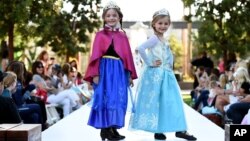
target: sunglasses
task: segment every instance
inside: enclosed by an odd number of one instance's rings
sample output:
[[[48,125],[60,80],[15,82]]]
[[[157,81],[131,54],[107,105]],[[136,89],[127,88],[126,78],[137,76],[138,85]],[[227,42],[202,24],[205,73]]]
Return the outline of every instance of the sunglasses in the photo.
[[[44,66],[40,65],[38,66],[36,67],[38,68],[44,68]]]

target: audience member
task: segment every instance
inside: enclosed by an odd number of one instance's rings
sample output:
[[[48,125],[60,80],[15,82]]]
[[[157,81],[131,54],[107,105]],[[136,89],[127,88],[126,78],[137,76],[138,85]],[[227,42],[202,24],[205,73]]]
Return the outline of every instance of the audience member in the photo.
[[[250,83],[248,82],[243,82],[240,89],[239,93],[242,95],[243,95],[243,97],[239,99],[239,102],[232,104],[227,111],[227,113],[226,114],[229,119],[231,119],[234,124],[240,124],[242,121],[245,115],[248,113],[250,105]]]
[[[8,91],[10,93],[9,91],[11,91],[13,87],[14,81],[8,83],[8,86],[7,85],[7,81],[9,81],[9,79],[13,80],[12,78],[16,79],[16,75],[12,73],[8,77],[8,78],[4,80],[6,81],[5,84],[6,88],[4,89],[3,79],[9,74],[5,73],[2,73],[0,70],[0,114],[1,112],[0,120],[0,124],[7,123],[9,124],[14,123],[20,123],[22,122],[17,108],[14,102],[11,97],[6,97],[2,95],[3,90],[4,91]],[[8,95],[12,95],[10,94],[5,94]],[[10,88],[9,86],[10,85]]]

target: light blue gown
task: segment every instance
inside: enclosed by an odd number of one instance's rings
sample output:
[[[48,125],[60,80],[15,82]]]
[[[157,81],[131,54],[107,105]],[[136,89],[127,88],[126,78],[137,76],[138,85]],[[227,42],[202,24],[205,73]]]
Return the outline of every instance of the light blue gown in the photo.
[[[173,56],[171,51],[167,42],[163,42],[155,35],[154,35],[140,46],[138,48],[140,54],[142,58],[146,64],[145,68],[141,75],[140,81],[138,85],[137,95],[135,105],[135,112],[131,116],[129,128],[147,131],[155,133],[173,132],[180,131],[186,131],[187,127],[183,106],[183,102],[180,91],[180,88],[174,74],[172,69],[173,63]],[[161,60],[163,64],[159,67],[152,67],[152,65],[155,60]]]

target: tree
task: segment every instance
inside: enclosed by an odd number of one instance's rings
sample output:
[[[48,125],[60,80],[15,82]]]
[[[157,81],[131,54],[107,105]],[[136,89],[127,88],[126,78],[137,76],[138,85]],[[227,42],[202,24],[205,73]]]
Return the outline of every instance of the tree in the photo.
[[[14,60],[14,52],[19,50],[23,50],[22,47],[24,47],[31,38],[35,38],[37,40],[34,40],[38,46],[42,46],[47,45],[51,46],[53,51],[54,51],[60,55],[67,55],[66,59],[70,56],[75,56],[78,51],[83,52],[87,50],[84,44],[89,41],[88,34],[93,32],[95,28],[99,27],[100,21],[97,13],[100,8],[100,0],[45,0],[0,0],[0,38],[8,38],[9,56],[10,60]],[[61,10],[63,6],[63,2],[67,2],[73,5],[72,11],[68,13]],[[14,48],[14,43],[16,35],[20,36],[21,40]]]
[[[67,62],[69,57],[74,57],[79,52],[84,52],[88,51],[86,44],[90,41],[89,34],[93,32],[96,28],[100,26],[100,19],[97,14],[100,8],[99,3],[100,5],[100,0],[67,0],[73,5],[73,9],[70,13],[63,11],[58,15],[52,18],[49,24],[45,21],[41,24],[44,25],[38,28],[43,38],[39,41],[39,45],[43,45],[47,44],[52,47],[53,52],[54,50],[59,55],[66,55],[66,60]],[[53,32],[43,32],[44,27],[49,30],[53,29]]]
[[[174,69],[181,72],[180,69],[184,68],[183,67],[183,49],[180,42],[177,39],[174,35],[171,35],[169,38],[169,42],[172,52],[174,56]]]
[[[29,23],[42,17],[46,17],[47,12],[42,12],[46,10],[50,11],[54,0],[41,1],[41,0],[38,1],[34,0],[1,0],[0,3],[0,37],[3,38],[7,36],[8,38],[9,55],[9,59],[12,60],[14,59],[14,46],[15,32],[19,32],[22,36],[22,40],[26,41],[28,36],[32,36],[33,35],[30,31],[29,27]]]
[[[232,53],[237,53],[242,56],[247,55],[247,52],[250,51],[250,21],[246,18],[250,16],[250,1],[244,0],[239,1],[231,0],[225,0],[216,3],[214,0],[205,0],[207,1],[201,0],[196,1],[188,0],[183,0],[184,2],[188,1],[192,1],[188,6],[192,5],[197,8],[194,16],[196,19],[201,21],[201,25],[198,30],[198,34],[194,36],[195,43],[194,46],[201,50],[205,50],[214,55],[218,57],[222,54],[226,63],[227,58],[227,54]]]

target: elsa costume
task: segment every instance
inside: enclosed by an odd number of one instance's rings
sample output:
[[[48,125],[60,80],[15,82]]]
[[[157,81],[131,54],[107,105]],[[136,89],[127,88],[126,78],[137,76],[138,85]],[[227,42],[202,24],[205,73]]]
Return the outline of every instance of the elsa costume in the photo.
[[[139,52],[146,65],[141,75],[140,81],[138,85],[137,95],[135,102],[135,111],[132,115],[130,121],[130,128],[138,130],[142,130],[155,133],[173,132],[182,131],[186,131],[187,127],[184,111],[183,105],[183,101],[181,95],[179,86],[172,69],[173,65],[173,55],[167,42],[161,41],[155,34],[144,43],[138,47]],[[162,64],[158,67],[153,67],[153,63],[157,60],[161,60]]]

